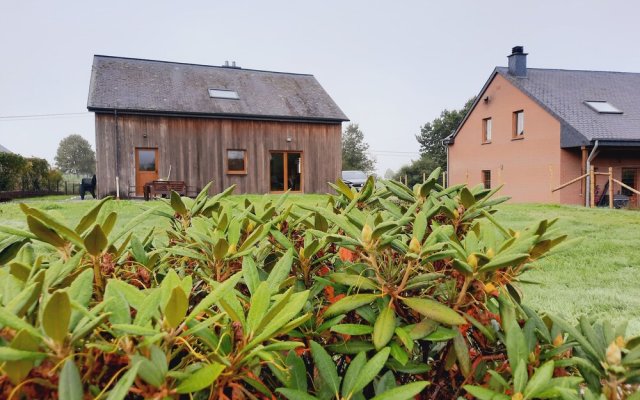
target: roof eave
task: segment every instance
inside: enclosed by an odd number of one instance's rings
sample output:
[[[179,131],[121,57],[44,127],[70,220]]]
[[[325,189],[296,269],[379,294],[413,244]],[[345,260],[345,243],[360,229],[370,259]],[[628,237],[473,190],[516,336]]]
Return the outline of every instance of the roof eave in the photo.
[[[190,117],[203,118],[226,119],[249,120],[279,121],[292,122],[327,123],[339,123],[351,121],[346,116],[333,118],[321,117],[310,117],[292,116],[270,115],[236,114],[230,113],[211,113],[189,112],[180,111],[152,110],[120,109],[109,107],[101,107],[87,106],[88,111],[97,113],[108,114],[115,113],[127,115],[149,115],[175,117]]]

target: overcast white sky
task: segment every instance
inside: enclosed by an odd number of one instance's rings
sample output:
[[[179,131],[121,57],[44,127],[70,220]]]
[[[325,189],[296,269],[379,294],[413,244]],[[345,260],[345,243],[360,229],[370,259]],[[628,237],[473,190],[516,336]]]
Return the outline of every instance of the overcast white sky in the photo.
[[[85,113],[92,56],[100,54],[217,65],[234,59],[241,67],[313,74],[352,121],[359,124],[378,163],[378,172],[397,168],[417,157],[418,145],[414,138],[423,124],[434,119],[444,108],[458,108],[481,88],[495,65],[504,65],[513,45],[524,45],[530,67],[607,70],[640,72],[640,26],[637,22],[640,3],[635,1],[487,1],[336,1],[130,1],[0,1],[0,143],[14,152],[53,160],[59,140],[76,132],[95,144],[93,114]],[[5,118],[15,116],[85,112],[84,115],[45,117]]]

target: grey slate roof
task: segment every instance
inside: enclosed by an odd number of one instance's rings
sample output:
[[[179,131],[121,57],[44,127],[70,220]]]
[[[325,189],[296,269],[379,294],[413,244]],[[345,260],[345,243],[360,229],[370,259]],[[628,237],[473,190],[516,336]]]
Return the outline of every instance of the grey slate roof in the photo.
[[[346,116],[312,75],[275,72],[126,58],[96,55],[93,62],[87,108],[91,111],[121,111],[172,114],[181,114],[250,119],[271,119],[325,121],[348,121]],[[209,88],[232,90],[238,92],[239,100],[210,98]]]
[[[588,142],[598,140],[605,141],[640,141],[640,73],[547,69],[527,68],[527,77],[521,78],[510,75],[506,67],[497,67],[497,72],[535,100],[568,126],[563,126],[563,147],[589,143],[573,143],[581,139]],[[606,101],[623,112],[622,114],[600,114],[584,103],[591,100]],[[565,137],[572,133],[567,130],[574,130],[572,137]],[[576,131],[582,138],[576,137]]]
[[[0,146],[0,153],[13,153],[10,150],[5,147],[1,145]]]

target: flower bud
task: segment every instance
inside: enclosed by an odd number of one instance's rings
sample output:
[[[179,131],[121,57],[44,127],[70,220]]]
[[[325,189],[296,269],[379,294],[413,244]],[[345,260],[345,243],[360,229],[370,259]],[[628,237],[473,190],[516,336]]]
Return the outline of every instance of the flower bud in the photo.
[[[470,254],[467,259],[467,263],[472,267],[474,271],[477,269],[478,264],[478,260],[476,255],[474,254]]]
[[[419,241],[414,236],[410,242],[409,248],[411,252],[416,254],[420,254],[421,250],[421,245]]]
[[[491,294],[495,292],[497,289],[495,285],[493,283],[489,282],[490,283],[485,284],[483,289],[487,294]]]
[[[227,254],[228,255],[232,255],[236,253],[237,252],[237,248],[236,244],[231,244],[228,249]]]
[[[606,360],[608,364],[612,366],[618,365],[622,362],[621,361],[622,356],[621,349],[614,340],[609,346],[606,351]]]
[[[553,345],[556,347],[557,347],[561,346],[564,342],[564,338],[563,338],[562,334],[559,333],[555,338],[553,341]]]
[[[486,256],[489,258],[493,258],[495,254],[495,250],[494,252],[493,248],[489,248],[486,252]]]
[[[518,392],[514,394],[511,399],[514,400],[523,400],[524,398],[522,393],[520,392]]]
[[[365,224],[362,230],[361,235],[361,239],[363,243],[370,243],[372,239],[373,230],[372,229],[368,224]]]

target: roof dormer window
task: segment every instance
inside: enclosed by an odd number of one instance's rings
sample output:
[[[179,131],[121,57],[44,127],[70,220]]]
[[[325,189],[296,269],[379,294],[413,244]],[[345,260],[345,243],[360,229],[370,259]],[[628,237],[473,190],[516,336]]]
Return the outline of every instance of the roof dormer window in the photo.
[[[622,114],[623,112],[606,101],[586,101],[584,103],[597,112],[601,114]]]
[[[239,99],[238,93],[236,91],[224,89],[217,89],[209,88],[208,90],[210,98],[227,99]]]

